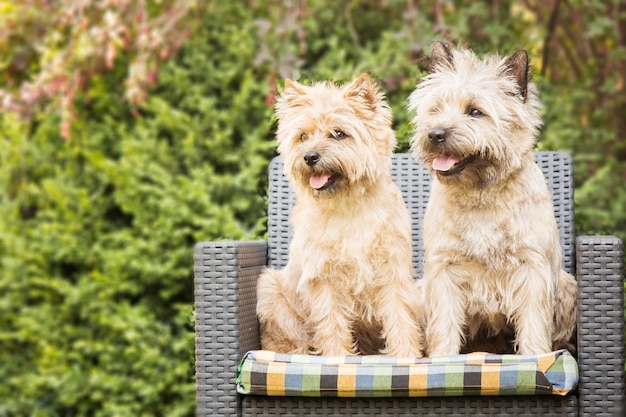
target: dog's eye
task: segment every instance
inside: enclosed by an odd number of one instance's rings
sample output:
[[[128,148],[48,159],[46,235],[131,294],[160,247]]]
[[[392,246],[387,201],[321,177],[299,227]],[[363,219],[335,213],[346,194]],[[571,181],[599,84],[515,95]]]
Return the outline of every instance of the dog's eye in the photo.
[[[308,135],[305,133],[301,133],[300,136],[300,141],[304,142],[305,141],[308,139]]]
[[[475,108],[471,108],[468,110],[468,114],[473,117],[480,117],[484,115],[481,111]]]
[[[330,132],[330,137],[333,139],[338,140],[342,140],[348,137],[345,133],[340,130],[332,130],[334,131]]]
[[[337,130],[331,132],[330,137],[336,140],[342,140],[346,138],[347,138],[347,133],[346,135],[343,131]]]

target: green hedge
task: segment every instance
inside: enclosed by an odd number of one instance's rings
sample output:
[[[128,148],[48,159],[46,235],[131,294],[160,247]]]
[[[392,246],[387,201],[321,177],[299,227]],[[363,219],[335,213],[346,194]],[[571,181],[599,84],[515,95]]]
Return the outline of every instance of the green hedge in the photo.
[[[40,113],[30,127],[5,114],[0,123],[0,318],[0,416],[192,416],[194,408],[192,247],[196,241],[207,239],[244,238],[264,233],[264,180],[267,161],[273,154],[271,109],[265,104],[266,85],[257,82],[254,70],[248,63],[254,59],[256,27],[243,7],[208,15],[176,58],[162,67],[159,83],[135,118],[121,98],[123,74],[115,71],[97,80],[79,104],[80,114],[70,142],[59,137],[57,114]]]

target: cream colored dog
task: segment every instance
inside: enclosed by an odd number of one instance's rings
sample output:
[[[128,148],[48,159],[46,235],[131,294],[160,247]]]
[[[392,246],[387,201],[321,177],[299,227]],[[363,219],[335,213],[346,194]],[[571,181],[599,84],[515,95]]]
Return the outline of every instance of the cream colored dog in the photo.
[[[473,344],[482,345],[480,337],[499,339],[503,335],[512,335],[515,350],[521,354],[539,354],[568,344],[575,329],[577,293],[577,284],[572,276],[561,270],[562,252],[551,199],[544,176],[536,164],[532,151],[541,122],[540,105],[534,85],[530,82],[527,52],[519,51],[507,59],[491,56],[481,60],[468,50],[450,50],[438,42],[433,49],[429,73],[410,96],[409,108],[415,112],[412,151],[435,175],[424,221],[424,291],[426,303],[426,343],[429,356],[457,354]]]
[[[284,158],[285,173],[290,179],[297,197],[292,216],[293,238],[290,244],[288,264],[283,270],[267,269],[259,279],[257,311],[261,326],[261,348],[281,352],[341,355],[383,353],[396,356],[422,357],[422,335],[418,323],[419,307],[411,263],[412,243],[409,215],[401,196],[390,175],[390,160],[396,141],[391,125],[392,115],[380,92],[367,75],[362,75],[343,87],[321,82],[308,87],[288,79],[276,107],[278,151]]]

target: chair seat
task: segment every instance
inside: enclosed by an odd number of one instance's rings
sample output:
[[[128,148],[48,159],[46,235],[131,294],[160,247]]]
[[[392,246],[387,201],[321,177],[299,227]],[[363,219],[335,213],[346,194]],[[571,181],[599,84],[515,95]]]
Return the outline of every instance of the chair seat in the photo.
[[[578,381],[578,365],[567,349],[534,356],[512,355],[500,355],[481,352],[437,358],[401,358],[375,355],[335,357],[276,353],[271,351],[255,350],[247,353],[240,362],[236,388],[240,394],[253,394],[273,396],[340,397],[416,397],[480,395],[484,396],[505,395],[556,395],[563,396],[575,389]]]

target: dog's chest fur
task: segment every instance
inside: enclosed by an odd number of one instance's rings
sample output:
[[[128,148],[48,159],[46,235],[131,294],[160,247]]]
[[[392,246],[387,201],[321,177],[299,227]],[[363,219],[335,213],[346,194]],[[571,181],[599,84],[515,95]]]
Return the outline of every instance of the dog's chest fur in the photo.
[[[450,189],[439,183],[434,183],[424,222],[424,246],[429,255],[434,255],[446,258],[451,262],[473,263],[485,270],[497,273],[503,273],[515,269],[538,253],[551,253],[555,242],[555,234],[558,244],[558,233],[555,228],[550,196],[541,173],[534,164],[526,167],[516,178],[512,178],[497,190],[466,190]]]
[[[483,316],[490,322],[497,322],[501,313],[508,314],[515,302],[514,295],[528,275],[515,273],[529,264],[541,265],[545,273],[533,278],[542,281],[553,281],[560,261],[555,249],[558,245],[558,232],[555,227],[550,196],[541,173],[535,165],[528,165],[517,178],[509,178],[509,182],[496,190],[472,190],[462,192],[434,182],[424,222],[424,240],[425,256],[429,261],[445,265],[457,277],[456,282],[463,290],[468,316]]]
[[[504,267],[518,262],[517,251],[520,231],[512,221],[513,214],[503,206],[494,211],[494,207],[458,207],[458,209],[451,209],[444,204],[435,204],[427,213],[425,219],[425,249],[429,251],[447,255],[452,261],[474,262],[482,265],[488,269],[500,270]],[[462,210],[463,216],[458,216]],[[440,212],[435,208],[440,207]]]
[[[385,186],[377,192],[344,201],[339,205],[335,200],[331,207],[321,207],[313,201],[303,201],[294,208],[293,214],[294,234],[290,249],[290,267],[298,267],[300,271],[293,271],[294,276],[299,276],[300,285],[308,280],[323,279],[338,289],[345,291],[349,288],[353,294],[358,294],[366,288],[378,286],[377,277],[382,274],[382,266],[394,257],[410,268],[411,247],[410,242],[410,221],[398,190],[391,191]]]

